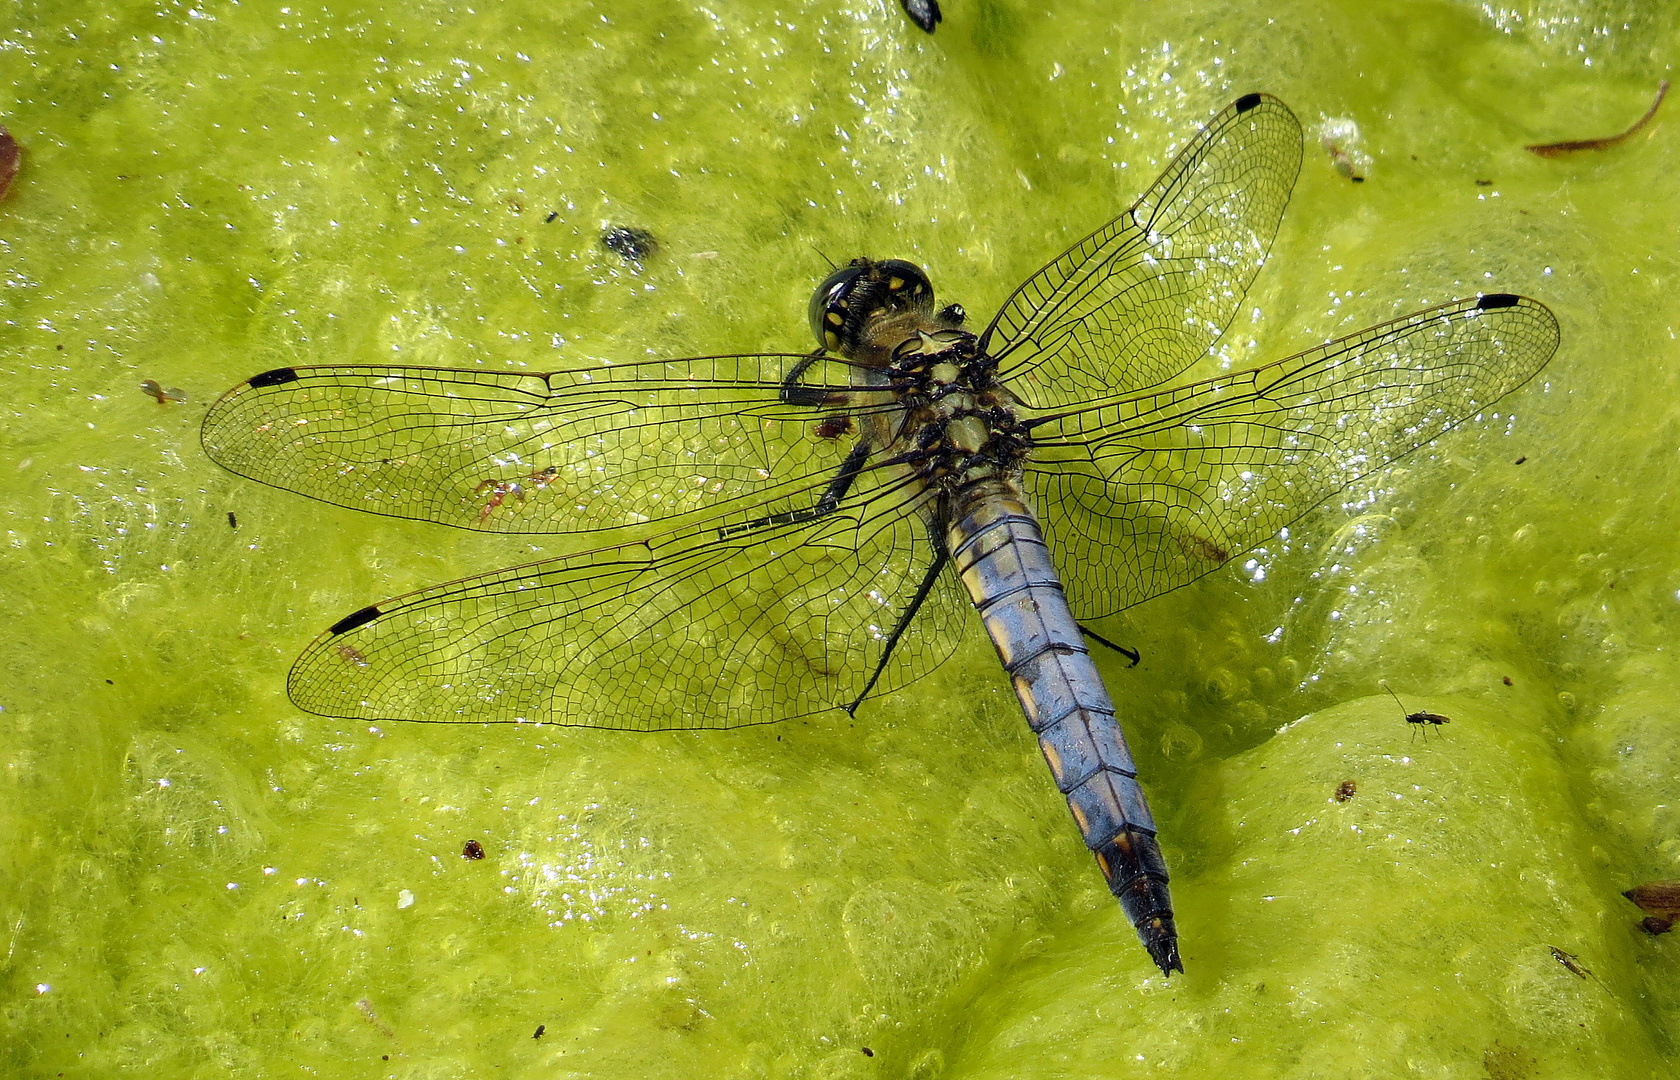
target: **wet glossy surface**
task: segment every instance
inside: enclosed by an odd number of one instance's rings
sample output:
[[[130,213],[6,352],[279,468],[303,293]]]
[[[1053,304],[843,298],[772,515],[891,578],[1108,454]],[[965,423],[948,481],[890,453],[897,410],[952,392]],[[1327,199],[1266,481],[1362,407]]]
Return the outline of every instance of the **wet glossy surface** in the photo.
[[[144,9],[48,4],[8,31],[5,123],[29,151],[6,210],[6,589],[3,784],[7,1064],[13,1071],[263,1075],[276,1060],[326,1077],[427,1066],[475,1075],[1175,1076],[1389,1069],[1398,1054],[1440,1075],[1647,1076],[1671,1071],[1676,937],[1646,935],[1623,889],[1673,877],[1675,727],[1673,461],[1676,165],[1667,112],[1623,147],[1546,162],[1522,145],[1619,130],[1648,106],[1673,36],[1638,5],[1387,8],[1340,4],[1058,6],[1054,16],[955,1],[930,39],[895,10],[747,5],[426,9]],[[1097,628],[1144,653],[1140,667],[1097,653],[1104,680],[1138,706],[1132,748],[1169,846],[1189,972],[1164,990],[1072,828],[990,647],[976,636],[934,674],[860,715],[693,736],[340,723],[300,714],[276,677],[322,625],[372,599],[571,550],[554,538],[476,534],[334,510],[225,475],[200,454],[197,417],[238,378],[330,354],[355,361],[540,372],[567,363],[800,348],[811,283],[852,252],[900,253],[983,320],[1016,282],[1147,183],[1196,123],[1253,85],[1281,95],[1304,119],[1355,118],[1373,167],[1357,186],[1315,151],[1218,375],[1479,289],[1542,296],[1568,327],[1567,344],[1523,408],[1492,413],[1296,524],[1288,540]],[[640,273],[598,245],[604,222],[644,225],[666,246]],[[1383,678],[1409,703],[1453,716],[1448,736],[1414,752]],[[160,406],[135,389],[146,377],[189,391],[189,404]],[[1546,945],[1570,950],[1606,984],[1571,976]],[[467,835],[484,839],[485,861],[458,858]]]

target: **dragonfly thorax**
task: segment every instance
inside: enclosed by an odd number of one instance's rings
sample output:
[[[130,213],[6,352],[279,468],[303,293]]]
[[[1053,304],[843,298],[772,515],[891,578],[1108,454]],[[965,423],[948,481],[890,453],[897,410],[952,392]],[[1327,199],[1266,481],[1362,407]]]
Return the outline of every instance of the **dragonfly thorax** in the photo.
[[[897,445],[913,456],[922,479],[952,488],[986,476],[1018,474],[1028,446],[1026,433],[1015,414],[1016,399],[996,377],[996,362],[981,349],[978,338],[964,330],[930,326],[919,328],[894,348],[886,372],[890,386],[904,412]]]

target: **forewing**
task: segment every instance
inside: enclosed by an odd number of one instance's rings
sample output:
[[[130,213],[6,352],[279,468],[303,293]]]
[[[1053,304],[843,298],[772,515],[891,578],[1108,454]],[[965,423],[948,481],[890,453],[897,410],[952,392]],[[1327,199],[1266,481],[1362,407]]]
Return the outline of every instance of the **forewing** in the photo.
[[[848,452],[855,423],[828,422],[828,438],[816,431],[826,417],[853,417],[870,408],[850,384],[853,369],[841,361],[777,354],[691,358],[538,374],[410,367],[329,366],[276,369],[236,386],[212,406],[203,422],[202,445],[218,464],[252,479],[343,507],[491,532],[524,533],[585,532],[662,522],[677,528],[780,497],[808,502],[807,489],[825,484]],[[800,364],[808,365],[798,382],[801,405],[781,399],[788,376]]]
[[[1103,403],[1036,423],[1026,481],[1047,529],[1074,610],[1082,619],[1099,617],[1187,584],[1269,537],[1341,489],[1429,442],[1528,381],[1548,362],[1560,339],[1553,313],[1535,300],[1502,294],[1451,303],[1374,327],[1266,366],[1170,390]]]
[[[1226,328],[1269,251],[1301,164],[1302,136],[1298,121],[1283,103],[1267,95],[1250,94],[1223,110],[1194,138],[1135,205],[1074,246],[1022,283],[996,316],[982,339],[1017,392],[1040,408],[1063,408],[1104,396],[1144,389],[1177,375],[1205,354]]]
[[[316,639],[296,661],[287,684],[294,703],[308,711],[336,717],[444,722],[535,722],[630,730],[721,728],[772,722],[850,705],[863,693],[883,654],[885,642],[935,559],[922,516],[926,492],[880,468],[862,476],[836,512],[801,523],[689,532],[651,543],[607,548],[438,585],[356,612]],[[875,689],[883,693],[923,674],[947,656],[960,636],[965,607],[949,574],[942,574]]]

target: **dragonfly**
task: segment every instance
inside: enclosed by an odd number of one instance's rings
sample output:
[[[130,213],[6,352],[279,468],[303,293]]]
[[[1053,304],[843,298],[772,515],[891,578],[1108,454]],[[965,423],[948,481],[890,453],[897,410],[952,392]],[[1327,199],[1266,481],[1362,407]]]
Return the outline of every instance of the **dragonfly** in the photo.
[[[1106,882],[1163,976],[1183,971],[1165,856],[1112,700],[1087,645],[1085,625],[1190,583],[1271,537],[1344,488],[1475,416],[1534,377],[1559,345],[1558,321],[1535,299],[1492,293],[1437,306],[1260,366],[1190,382],[1191,368],[1212,355],[1268,254],[1302,162],[1302,127],[1282,101],[1254,92],[1212,116],[1133,205],[1026,278],[978,333],[959,304],[937,307],[928,275],[907,260],[855,258],[819,284],[808,308],[815,351],[705,356],[533,371],[374,365],[291,366],[263,372],[230,390],[206,412],[201,443],[211,458],[239,475],[338,506],[487,533],[596,535],[571,553],[436,585],[363,607],[334,623],[297,657],[286,682],[291,701],[311,714],[371,721],[553,724],[635,731],[731,728],[841,711],[914,682],[951,655],[978,612],[1059,789]]]

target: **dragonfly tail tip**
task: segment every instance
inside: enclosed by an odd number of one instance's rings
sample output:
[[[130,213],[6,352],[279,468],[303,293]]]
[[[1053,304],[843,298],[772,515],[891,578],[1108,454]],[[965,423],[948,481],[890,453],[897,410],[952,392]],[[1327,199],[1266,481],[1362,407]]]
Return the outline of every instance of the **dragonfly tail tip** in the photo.
[[[1170,976],[1174,971],[1182,974],[1184,970],[1178,950],[1176,936],[1170,936],[1161,940],[1144,942],[1153,960],[1164,976]]]
[[[1154,835],[1140,828],[1127,827],[1094,852],[1113,893],[1136,930],[1143,945],[1164,975],[1183,971],[1168,885],[1165,861]]]

